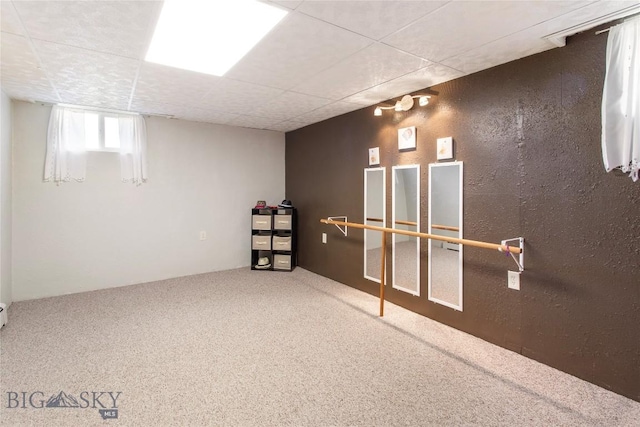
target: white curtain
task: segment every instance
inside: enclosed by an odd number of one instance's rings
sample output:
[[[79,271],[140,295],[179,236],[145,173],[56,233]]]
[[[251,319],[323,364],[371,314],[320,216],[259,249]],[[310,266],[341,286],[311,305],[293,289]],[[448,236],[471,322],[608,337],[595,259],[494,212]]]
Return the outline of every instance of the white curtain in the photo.
[[[637,181],[639,177],[640,159],[640,19],[636,18],[611,28],[609,32],[606,54],[606,72],[604,86],[602,106],[602,147],[604,166],[608,172],[618,167],[624,172],[628,172],[633,181]]]
[[[53,105],[49,122],[47,140],[47,148],[44,173],[44,181],[52,181],[58,184],[74,180],[81,182],[85,180],[86,174],[86,156],[85,139],[84,112]]]
[[[120,149],[121,177],[123,182],[130,182],[139,185],[147,181],[146,140],[146,129],[144,120],[142,116],[119,116],[118,120],[120,140]]]

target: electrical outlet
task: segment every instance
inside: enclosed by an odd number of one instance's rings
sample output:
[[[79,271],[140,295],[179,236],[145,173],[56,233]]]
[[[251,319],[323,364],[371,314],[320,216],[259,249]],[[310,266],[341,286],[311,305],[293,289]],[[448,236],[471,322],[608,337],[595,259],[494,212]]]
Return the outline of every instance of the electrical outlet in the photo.
[[[206,240],[207,236],[206,231],[200,231],[199,235],[199,239],[202,240]]]
[[[327,243],[327,235],[326,233],[322,233],[322,243],[325,244]]]
[[[520,272],[510,271],[508,271],[508,288],[516,290],[520,290]]]

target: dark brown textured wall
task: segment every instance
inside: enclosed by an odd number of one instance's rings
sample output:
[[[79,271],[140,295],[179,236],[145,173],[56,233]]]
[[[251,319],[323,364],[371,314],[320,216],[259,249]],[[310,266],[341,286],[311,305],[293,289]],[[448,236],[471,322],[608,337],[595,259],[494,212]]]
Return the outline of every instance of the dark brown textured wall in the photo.
[[[347,239],[334,227],[320,224],[320,218],[347,214],[350,221],[363,223],[363,169],[367,167],[367,148],[380,146],[382,166],[387,167],[387,220],[391,214],[391,166],[415,163],[421,164],[421,216],[427,217],[428,164],[436,161],[436,137],[453,136],[457,160],[464,161],[464,238],[494,242],[522,235],[526,240],[526,270],[521,276],[521,292],[507,289],[507,270],[515,267],[512,261],[493,251],[469,247],[464,252],[464,312],[459,312],[427,301],[427,245],[422,242],[421,271],[421,298],[387,288],[387,299],[409,309],[636,400],[640,398],[640,183],[604,170],[601,158],[600,117],[606,37],[589,33],[570,38],[568,45],[430,88],[439,94],[428,107],[400,113],[388,111],[381,117],[373,117],[373,106],[288,133],[286,137],[286,194],[299,210],[299,266],[375,295],[379,285],[363,279],[363,232],[352,228]],[[399,153],[397,149],[397,128],[417,126],[417,150]],[[328,232],[328,245],[321,244],[321,232]]]

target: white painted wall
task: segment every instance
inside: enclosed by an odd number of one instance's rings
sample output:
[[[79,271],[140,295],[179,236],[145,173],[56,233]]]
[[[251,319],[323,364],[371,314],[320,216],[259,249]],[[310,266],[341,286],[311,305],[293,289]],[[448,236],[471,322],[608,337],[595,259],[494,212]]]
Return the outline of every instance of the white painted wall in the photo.
[[[51,108],[22,102],[14,102],[14,154],[13,289],[14,301],[120,286],[250,265],[250,210],[259,199],[275,205],[285,198],[285,141],[283,133],[158,118],[147,118],[149,181],[140,187],[120,182],[118,154],[93,152],[88,157],[86,182],[57,185],[43,182],[43,167],[46,149],[46,132]],[[207,231],[207,240],[199,241],[199,231]]]
[[[8,307],[13,300],[11,287],[12,275],[12,171],[12,103],[9,97],[3,92],[1,92],[0,117],[0,226],[0,302],[5,303]]]

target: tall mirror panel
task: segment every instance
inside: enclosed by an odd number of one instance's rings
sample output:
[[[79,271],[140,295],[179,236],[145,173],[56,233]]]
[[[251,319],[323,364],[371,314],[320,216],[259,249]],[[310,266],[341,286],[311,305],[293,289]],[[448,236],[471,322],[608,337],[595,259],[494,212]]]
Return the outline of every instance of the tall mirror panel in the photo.
[[[364,212],[365,224],[382,227],[386,227],[386,190],[385,167],[364,169]],[[364,278],[380,283],[381,279],[381,256],[382,232],[379,231],[364,229]]]
[[[393,166],[392,207],[392,229],[405,230],[416,232],[420,230],[419,217],[420,201],[420,180],[419,165]],[[419,238],[393,233],[392,242],[392,256],[393,288],[401,290],[417,296],[420,294]]]
[[[463,165],[461,161],[451,163],[429,164],[429,233],[445,237],[462,238],[462,223]],[[462,312],[463,290],[463,245],[433,239],[429,239],[429,271],[428,296],[429,300],[442,304]]]

